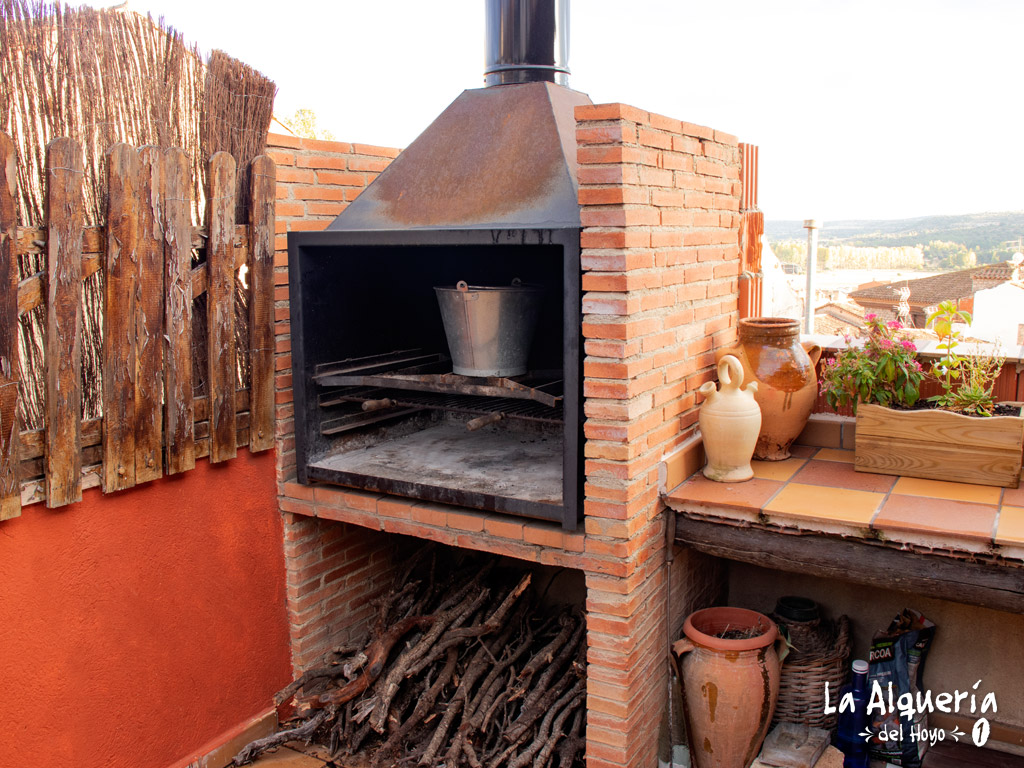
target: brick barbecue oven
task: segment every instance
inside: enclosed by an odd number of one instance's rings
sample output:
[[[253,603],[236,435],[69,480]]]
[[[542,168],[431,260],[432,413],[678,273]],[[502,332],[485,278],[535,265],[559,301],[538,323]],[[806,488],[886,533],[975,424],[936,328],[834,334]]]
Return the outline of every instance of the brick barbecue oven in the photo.
[[[668,639],[677,637],[686,613],[721,599],[726,584],[720,561],[673,545],[660,492],[679,478],[659,477],[665,456],[687,449],[696,425],[696,389],[712,377],[714,350],[735,340],[739,273],[740,161],[737,139],[729,135],[620,104],[596,105],[565,86],[565,5],[494,0],[489,9],[492,28],[486,88],[466,91],[322,232],[292,231],[288,243],[289,286],[279,296],[278,371],[278,464],[295,672],[308,668],[330,647],[366,634],[371,602],[400,564],[396,536],[424,539],[540,565],[571,568],[583,576],[587,628],[587,765],[656,766],[657,735],[668,692]],[[545,287],[545,302],[527,376],[489,385],[539,390],[539,398],[446,388],[453,379],[433,287],[465,280],[477,284],[506,284],[516,277]],[[292,200],[301,183],[288,181],[287,157],[298,167],[332,167],[351,160],[345,145],[296,141],[279,148],[279,201]],[[463,471],[480,432],[512,451],[525,440],[543,441],[544,451],[509,460],[477,462],[483,487]],[[438,428],[449,431],[454,472],[430,470],[431,443],[419,441]],[[502,421],[470,433],[465,421],[501,409]],[[502,38],[522,23],[534,36]],[[390,400],[383,408],[363,410],[363,401]],[[355,459],[391,446],[365,464]],[[545,494],[530,496],[539,476]]]
[[[579,249],[580,220],[576,176],[574,108],[591,101],[564,86],[565,4],[493,2],[486,88],[464,92],[325,231],[292,233],[288,238],[298,477],[489,510],[560,521],[567,530],[575,529],[582,510],[580,501],[581,453]],[[434,288],[464,281],[473,286],[510,286],[515,279],[541,290],[540,317],[525,376],[463,376],[454,374]],[[472,430],[476,425],[493,416],[502,422]],[[497,329],[502,340],[515,329]]]

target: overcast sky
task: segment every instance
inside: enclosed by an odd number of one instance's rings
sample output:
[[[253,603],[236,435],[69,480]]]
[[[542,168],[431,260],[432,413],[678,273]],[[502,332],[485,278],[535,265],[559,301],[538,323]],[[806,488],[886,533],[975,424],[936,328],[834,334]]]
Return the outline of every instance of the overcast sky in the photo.
[[[598,102],[619,102],[729,132],[760,147],[760,206],[769,219],[905,218],[919,215],[1024,210],[1024,0],[573,0],[571,7],[570,85]],[[463,90],[483,84],[483,0],[309,0],[233,2],[213,0],[130,0],[130,8],[162,17],[205,51],[218,48],[262,71],[279,85],[276,113],[287,116],[299,107],[312,109],[339,140],[403,147]]]

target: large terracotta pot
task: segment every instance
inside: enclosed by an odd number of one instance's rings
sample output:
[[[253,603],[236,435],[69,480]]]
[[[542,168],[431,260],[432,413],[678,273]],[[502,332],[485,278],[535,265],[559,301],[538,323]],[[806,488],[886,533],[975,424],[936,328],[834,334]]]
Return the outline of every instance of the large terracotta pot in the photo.
[[[774,461],[790,457],[790,447],[805,426],[817,396],[816,365],[821,353],[820,346],[807,342],[799,342],[799,321],[786,318],[762,318],[740,319],[738,344],[716,351],[717,361],[727,354],[736,356],[743,364],[745,381],[757,381],[759,385],[755,397],[762,414],[762,423],[753,458]]]
[[[697,768],[748,768],[758,754],[771,722],[778,695],[781,665],[774,646],[778,636],[776,625],[763,614],[739,608],[717,607],[694,612],[685,620],[684,637],[673,645],[673,650],[681,657],[681,673],[691,738],[690,751]],[[743,635],[739,640],[715,636],[723,633]]]

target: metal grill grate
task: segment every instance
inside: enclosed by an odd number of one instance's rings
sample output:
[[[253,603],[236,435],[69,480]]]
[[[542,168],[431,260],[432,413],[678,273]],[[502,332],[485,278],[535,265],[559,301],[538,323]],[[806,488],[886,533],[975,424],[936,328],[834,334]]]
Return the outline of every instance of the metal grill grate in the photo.
[[[428,410],[481,417],[469,423],[470,430],[504,418],[554,425],[564,424],[560,378],[555,374],[533,373],[511,379],[477,379],[450,374],[450,362],[439,355],[424,354],[421,350],[406,350],[398,352],[318,366],[314,379],[323,389],[318,399],[319,406],[324,410],[320,434],[333,435]]]

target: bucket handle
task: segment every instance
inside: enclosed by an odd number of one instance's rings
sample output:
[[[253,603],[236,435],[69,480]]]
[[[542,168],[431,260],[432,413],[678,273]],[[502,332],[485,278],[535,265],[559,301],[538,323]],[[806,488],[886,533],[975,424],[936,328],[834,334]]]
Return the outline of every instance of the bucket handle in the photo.
[[[467,281],[461,280],[456,283],[456,287],[458,291],[463,292],[468,291],[468,286]]]

